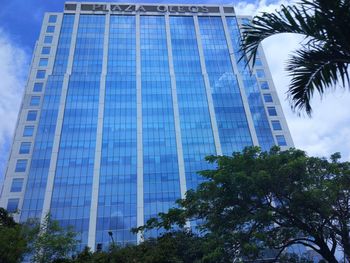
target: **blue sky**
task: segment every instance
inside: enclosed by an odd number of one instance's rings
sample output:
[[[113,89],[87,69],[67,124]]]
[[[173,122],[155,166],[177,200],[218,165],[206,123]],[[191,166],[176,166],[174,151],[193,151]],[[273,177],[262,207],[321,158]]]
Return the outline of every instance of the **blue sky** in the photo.
[[[27,76],[30,62],[35,42],[39,34],[42,19],[45,11],[62,11],[64,2],[60,0],[11,0],[3,2],[0,11],[0,89],[1,93],[0,104],[0,182],[6,165],[9,150]],[[299,117],[291,111],[288,103],[285,99],[289,78],[284,70],[285,62],[288,58],[288,53],[297,48],[301,39],[293,35],[280,35],[264,41],[263,45],[273,77],[296,147],[307,151],[310,155],[327,156],[336,151],[342,152],[343,160],[350,160],[350,110],[348,106],[350,99],[349,91],[340,90],[331,94],[327,94],[322,101],[317,97],[313,100],[314,112],[313,118]],[[260,11],[273,11],[282,4],[288,4],[296,0],[249,0],[241,1],[223,0],[219,1],[197,0],[186,1],[182,0],[168,0],[164,1],[148,0],[143,0],[142,3],[171,3],[234,4],[236,8],[236,14],[253,15]],[[141,2],[129,0],[124,2]]]

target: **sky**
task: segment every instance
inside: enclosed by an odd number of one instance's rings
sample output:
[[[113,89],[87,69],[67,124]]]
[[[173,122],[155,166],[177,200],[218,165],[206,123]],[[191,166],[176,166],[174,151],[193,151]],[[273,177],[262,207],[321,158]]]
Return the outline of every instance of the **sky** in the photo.
[[[293,50],[297,49],[302,40],[300,36],[283,34],[269,38],[262,43],[279,97],[296,147],[305,151],[312,156],[328,157],[335,152],[341,152],[343,161],[350,161],[350,94],[349,89],[338,89],[334,92],[327,93],[322,99],[318,96],[313,97],[312,104],[314,111],[312,117],[298,115],[291,111],[289,103],[286,99],[286,93],[290,79],[284,69],[286,61]],[[12,0],[3,2],[0,11],[0,142],[0,180],[4,174],[19,110],[28,73],[35,42],[39,35],[42,20],[45,11],[62,11],[64,2],[60,0],[51,1],[45,0]],[[199,0],[183,1],[168,0],[164,1],[150,0],[152,1],[142,0],[141,3],[176,3],[221,4],[234,4],[237,15],[254,15],[263,11],[274,11],[282,4],[292,4],[295,0],[246,0],[242,1],[236,0]],[[126,0],[122,2],[135,3],[140,1]]]

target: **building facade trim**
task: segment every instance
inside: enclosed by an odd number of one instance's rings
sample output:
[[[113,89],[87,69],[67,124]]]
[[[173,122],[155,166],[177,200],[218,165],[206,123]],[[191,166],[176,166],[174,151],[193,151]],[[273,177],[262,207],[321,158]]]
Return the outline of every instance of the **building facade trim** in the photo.
[[[139,13],[136,17],[136,81],[137,103],[137,227],[144,225],[144,196],[143,165],[143,137],[142,132],[143,128],[142,121],[143,123],[142,116],[142,101],[141,78],[141,59],[140,36],[140,16]],[[142,233],[141,235],[140,231],[137,235],[137,243],[141,242],[143,239]]]

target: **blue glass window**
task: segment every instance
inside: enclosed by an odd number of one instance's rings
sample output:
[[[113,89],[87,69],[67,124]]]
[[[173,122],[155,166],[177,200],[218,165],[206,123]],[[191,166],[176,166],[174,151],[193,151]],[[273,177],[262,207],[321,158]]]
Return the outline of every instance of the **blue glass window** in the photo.
[[[20,154],[28,154],[30,152],[31,142],[22,142],[20,146],[19,153]]]
[[[55,26],[47,26],[46,33],[53,33],[55,29]]]
[[[43,83],[35,83],[33,87],[33,92],[41,92],[43,88]]]
[[[264,100],[264,101],[268,103],[273,102],[273,98],[272,98],[271,94],[263,94]]]
[[[12,184],[11,187],[10,192],[21,192],[22,190],[23,180],[25,179],[21,178],[16,178],[12,180]]]
[[[26,120],[29,121],[36,121],[37,115],[37,111],[35,110],[30,110],[32,111],[28,111],[27,118]]]
[[[284,136],[282,135],[276,135],[276,139],[279,146],[287,146],[287,144]]]
[[[51,44],[53,39],[53,36],[45,36],[44,41],[45,44]]]
[[[46,55],[50,54],[50,52],[51,48],[49,47],[43,47],[42,50],[41,54]]]
[[[267,107],[267,109],[270,117],[271,116],[277,116],[277,112],[275,107]]]
[[[48,58],[40,58],[39,65],[39,66],[44,67],[48,65]]]
[[[15,168],[15,172],[24,172],[26,171],[27,161],[26,159],[19,159],[21,160],[17,160],[16,166]]]
[[[262,62],[260,58],[256,58],[255,65],[256,66],[263,66]]]
[[[46,71],[44,70],[38,70],[36,76],[37,79],[44,79],[45,77]]]
[[[278,120],[274,120],[270,123],[272,123],[273,130],[282,130],[282,128],[280,122]]]
[[[268,82],[266,81],[261,81],[260,84],[261,89],[264,90],[268,90],[269,88]]]
[[[265,78],[265,74],[264,70],[260,69],[257,69],[256,72],[258,78]]]
[[[30,102],[30,106],[39,106],[40,102],[40,96],[32,96]]]
[[[34,126],[25,126],[24,129],[23,133],[23,137],[29,137],[33,136],[34,130]]]
[[[13,198],[15,199],[8,199],[7,210],[10,213],[14,213],[16,212],[18,208],[19,200],[18,198]]]
[[[49,23],[56,23],[57,19],[57,15],[50,15],[49,18]]]

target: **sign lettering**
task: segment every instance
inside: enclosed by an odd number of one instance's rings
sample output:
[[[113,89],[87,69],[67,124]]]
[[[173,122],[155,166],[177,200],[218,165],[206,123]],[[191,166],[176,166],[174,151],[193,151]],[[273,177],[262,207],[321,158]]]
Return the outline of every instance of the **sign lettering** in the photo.
[[[208,13],[209,11],[208,7],[204,6],[172,6],[161,5],[155,6],[141,5],[136,8],[136,5],[117,5],[113,4],[108,8],[109,6],[105,4],[91,4],[93,5],[84,4],[84,8],[81,9],[84,11],[95,11],[110,12],[108,11],[115,12],[159,12],[163,13],[167,12],[172,13]]]

